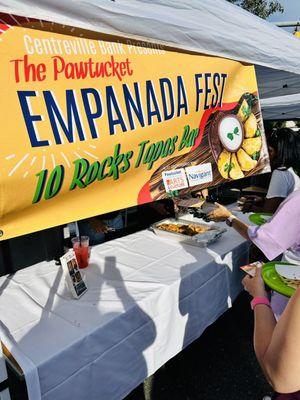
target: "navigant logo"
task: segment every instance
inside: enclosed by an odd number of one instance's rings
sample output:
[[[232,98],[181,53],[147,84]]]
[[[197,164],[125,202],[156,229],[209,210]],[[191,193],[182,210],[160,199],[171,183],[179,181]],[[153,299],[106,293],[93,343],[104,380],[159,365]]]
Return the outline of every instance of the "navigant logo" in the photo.
[[[190,187],[200,185],[214,181],[213,180],[213,176],[211,163],[204,163],[206,164],[201,164],[196,166],[186,167],[185,169],[189,184]]]

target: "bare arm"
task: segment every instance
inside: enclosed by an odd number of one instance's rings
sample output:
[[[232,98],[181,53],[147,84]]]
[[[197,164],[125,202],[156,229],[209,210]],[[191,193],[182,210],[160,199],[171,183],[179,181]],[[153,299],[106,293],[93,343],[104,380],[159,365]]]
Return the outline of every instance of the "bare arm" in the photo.
[[[263,359],[266,353],[271,342],[273,333],[276,326],[276,321],[272,309],[264,304],[257,304],[254,309],[254,346],[255,351],[258,361],[264,370]],[[256,270],[255,277],[246,276],[243,280],[243,284],[248,292],[254,297],[258,297],[267,298],[267,293],[265,289],[263,280],[261,274],[261,270],[260,268]]]
[[[274,329],[272,337],[267,349],[264,354],[260,355],[259,361],[262,367],[276,391],[283,393],[292,393],[300,390],[300,288],[290,301],[280,319]],[[261,315],[256,317],[260,320],[266,316]]]
[[[257,358],[263,370],[265,370],[264,365],[264,357],[266,353],[271,342],[273,333],[276,326],[276,321],[272,309],[262,304],[260,304],[255,307],[254,312],[255,327],[254,328],[254,347]]]
[[[235,218],[232,222],[232,226],[241,236],[247,240],[250,240],[248,233],[248,225],[246,224],[242,221],[237,218]]]
[[[216,222],[221,221],[225,221],[228,217],[232,215],[232,213],[225,207],[217,203],[216,202],[217,208],[212,211],[208,214],[209,219]],[[248,235],[248,225],[246,224],[242,221],[237,218],[235,218],[232,222],[232,227],[243,237],[247,240],[251,240],[250,239]]]
[[[255,327],[254,328],[254,347],[257,358],[266,376],[276,391],[280,393],[292,393],[300,390],[300,317],[300,287],[288,304],[277,325],[272,310],[264,304],[257,305],[254,310]],[[246,290],[254,297],[267,297],[260,271],[258,268],[254,278],[247,276],[243,279],[243,284]]]

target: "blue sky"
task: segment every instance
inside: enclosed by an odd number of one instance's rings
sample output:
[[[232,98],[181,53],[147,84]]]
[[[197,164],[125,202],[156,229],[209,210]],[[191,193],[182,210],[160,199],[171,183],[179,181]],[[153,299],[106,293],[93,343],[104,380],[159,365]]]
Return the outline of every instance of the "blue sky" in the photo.
[[[284,6],[285,10],[283,14],[279,13],[274,14],[269,17],[269,21],[275,22],[284,21],[300,21],[300,0],[279,0],[283,6]]]

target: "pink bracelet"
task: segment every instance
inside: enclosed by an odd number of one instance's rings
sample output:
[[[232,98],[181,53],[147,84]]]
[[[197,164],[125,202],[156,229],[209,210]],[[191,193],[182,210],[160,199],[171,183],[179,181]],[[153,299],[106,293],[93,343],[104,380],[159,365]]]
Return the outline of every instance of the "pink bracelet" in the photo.
[[[254,297],[250,304],[251,304],[251,307],[253,311],[255,307],[256,306],[260,304],[263,304],[271,308],[271,305],[269,299],[265,297]]]

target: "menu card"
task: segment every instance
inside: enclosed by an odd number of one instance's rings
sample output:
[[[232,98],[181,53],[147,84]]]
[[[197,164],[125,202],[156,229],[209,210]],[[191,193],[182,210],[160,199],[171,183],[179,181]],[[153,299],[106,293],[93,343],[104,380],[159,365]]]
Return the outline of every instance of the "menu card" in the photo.
[[[79,299],[87,290],[86,285],[82,277],[76,258],[75,254],[73,249],[70,249],[65,255],[60,258],[62,267],[65,273],[67,285],[71,293],[74,298]]]

